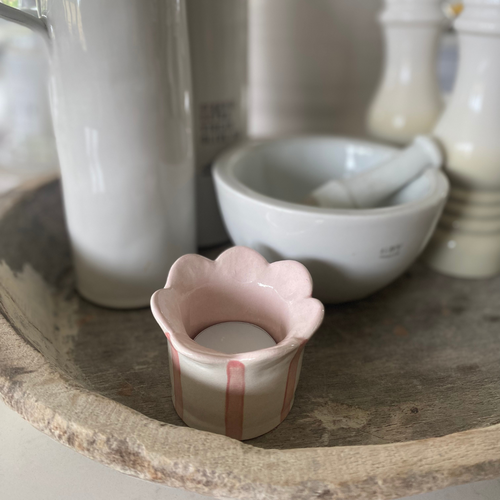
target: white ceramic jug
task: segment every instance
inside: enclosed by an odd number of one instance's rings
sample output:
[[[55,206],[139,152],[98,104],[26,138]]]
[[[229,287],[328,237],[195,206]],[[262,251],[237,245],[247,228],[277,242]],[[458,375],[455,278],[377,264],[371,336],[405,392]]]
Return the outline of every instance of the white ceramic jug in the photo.
[[[219,153],[236,141],[244,139],[247,134],[248,16],[248,0],[186,0],[189,29],[193,84],[193,109],[196,163],[198,244],[203,248],[223,243],[229,240],[223,224],[216,198],[211,172],[212,162]]]
[[[442,111],[443,105],[437,70],[437,62],[439,43],[446,19],[441,6],[442,0],[385,0],[385,8],[380,17],[380,21],[384,29],[385,39],[385,59],[383,73],[379,86],[369,110],[367,120],[368,131],[372,136],[395,144],[406,145],[417,135],[431,132]]]
[[[446,151],[447,160],[446,169],[451,181],[450,197],[437,230],[425,255],[427,262],[436,270],[453,276],[471,278],[484,278],[500,273],[500,18],[500,0],[465,0],[463,12],[454,23],[459,34],[460,54],[459,70],[454,90],[446,110],[435,129],[435,135],[442,143]]]
[[[122,308],[146,306],[152,293],[163,285],[171,264],[182,254],[195,251],[194,171],[191,130],[189,53],[185,7],[183,0],[43,0],[38,2],[38,18],[0,3],[0,16],[32,28],[44,37],[49,47],[51,62],[51,99],[58,152],[60,160],[67,223],[74,256],[78,289],[84,297],[100,305]]]

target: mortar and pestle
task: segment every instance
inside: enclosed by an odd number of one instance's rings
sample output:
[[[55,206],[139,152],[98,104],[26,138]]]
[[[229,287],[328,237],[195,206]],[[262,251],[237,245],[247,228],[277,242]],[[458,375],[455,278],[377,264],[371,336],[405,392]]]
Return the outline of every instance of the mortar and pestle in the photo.
[[[250,247],[258,251],[270,262],[285,259],[298,260],[308,268],[315,284],[314,295],[325,303],[340,303],[365,297],[382,288],[401,275],[419,256],[433,232],[443,208],[449,189],[448,180],[439,168],[442,163],[441,151],[431,138],[419,137],[405,150],[352,139],[323,136],[308,136],[243,143],[227,152],[216,161],[213,171],[219,202],[226,227],[235,244]]]

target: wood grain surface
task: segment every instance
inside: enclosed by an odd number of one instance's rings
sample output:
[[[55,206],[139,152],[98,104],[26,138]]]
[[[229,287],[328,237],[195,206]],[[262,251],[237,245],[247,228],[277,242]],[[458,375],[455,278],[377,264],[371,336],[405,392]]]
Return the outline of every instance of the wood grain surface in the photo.
[[[302,374],[291,414],[277,429],[261,437],[244,443],[185,427],[176,414],[171,400],[166,339],[148,310],[118,311],[100,308],[81,299],[75,292],[58,182],[35,187],[26,187],[0,200],[0,307],[4,317],[0,323],[0,393],[7,403],[39,429],[88,456],[129,474],[218,497],[253,498],[389,499],[500,475],[500,279],[477,281],[455,280],[438,275],[417,264],[394,284],[369,299],[355,303],[328,307],[324,323],[305,350]],[[221,249],[213,249],[208,255],[214,258]]]

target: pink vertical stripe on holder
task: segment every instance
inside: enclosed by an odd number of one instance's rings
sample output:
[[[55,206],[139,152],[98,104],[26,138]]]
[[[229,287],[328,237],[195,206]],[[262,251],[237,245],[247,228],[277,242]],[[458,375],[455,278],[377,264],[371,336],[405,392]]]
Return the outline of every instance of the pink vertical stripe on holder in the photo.
[[[181,380],[181,376],[180,361],[178,351],[174,348],[172,344],[170,343],[171,354],[173,366],[173,374],[174,396],[175,399],[174,404],[176,411],[181,419],[183,418],[183,398]]]
[[[293,398],[297,381],[299,363],[305,344],[303,344],[298,350],[292,359],[290,363],[286,385],[284,398],[283,405],[281,413],[281,422],[285,419],[289,412],[290,411]]]
[[[236,439],[241,440],[243,433],[243,417],[244,407],[245,385],[245,367],[243,363],[234,360],[228,362],[227,367],[226,407],[225,410],[225,424],[226,436]]]

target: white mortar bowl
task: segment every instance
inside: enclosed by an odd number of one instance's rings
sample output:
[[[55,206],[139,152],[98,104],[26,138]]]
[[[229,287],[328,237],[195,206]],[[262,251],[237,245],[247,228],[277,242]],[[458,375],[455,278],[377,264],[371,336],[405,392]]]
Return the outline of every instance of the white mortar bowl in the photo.
[[[314,296],[326,303],[339,303],[363,298],[384,287],[397,278],[415,261],[428,242],[440,216],[449,191],[449,182],[441,171],[431,169],[384,203],[381,208],[357,210],[312,207],[299,204],[311,191],[330,179],[343,178],[373,167],[394,155],[397,149],[372,143],[344,138],[323,136],[308,136],[246,143],[228,151],[215,162],[213,173],[219,202],[225,224],[234,243],[256,249],[270,262],[286,259],[300,260],[309,270],[314,280]]]

